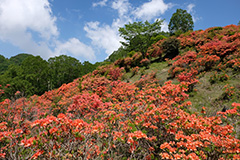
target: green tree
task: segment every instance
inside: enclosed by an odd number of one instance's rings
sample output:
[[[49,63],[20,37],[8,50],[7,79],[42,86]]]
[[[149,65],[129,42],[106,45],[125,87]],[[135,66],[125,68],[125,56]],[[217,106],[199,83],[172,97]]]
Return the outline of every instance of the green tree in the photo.
[[[21,65],[24,60],[29,57],[35,57],[33,55],[24,53],[22,53],[15,56],[12,56],[9,60],[11,64],[18,65],[18,66]]]
[[[127,50],[126,51],[122,45],[119,49],[118,47],[118,50],[114,51],[108,58],[106,61],[110,62],[114,62],[119,59],[121,58],[125,58],[126,57],[128,53]]]
[[[26,54],[22,53],[23,54],[19,54],[10,58],[10,59],[5,58],[3,55],[0,55],[0,75],[4,74],[4,72],[8,70],[8,66],[12,65],[11,64],[20,66],[25,59],[34,55],[29,54]]]
[[[50,69],[51,82],[50,83],[50,89],[59,87],[64,83],[68,83],[81,76],[82,74],[82,64],[76,59],[72,57],[65,55],[59,55],[61,56],[50,58],[48,61]]]
[[[240,25],[240,21],[239,20],[238,25]]]
[[[194,25],[193,20],[191,14],[187,13],[187,12],[186,10],[178,9],[177,9],[175,13],[172,16],[169,23],[168,28],[171,35],[174,34],[178,33],[178,34],[180,33],[184,33],[190,30],[193,30]]]
[[[15,95],[16,91],[20,91],[24,96],[29,96],[34,94],[34,87],[31,83],[24,79],[25,78],[22,67],[14,64],[10,64],[12,65],[9,65],[7,70],[5,71],[3,75],[0,75],[0,84],[4,85],[5,87],[8,83],[9,84],[11,85],[9,87],[4,89],[5,94],[1,97],[0,101],[7,98],[11,99],[14,98],[14,93]]]
[[[124,38],[126,40],[125,42],[121,42],[123,46],[127,47],[128,52],[133,51],[140,52],[144,55],[146,53],[147,49],[153,42],[152,37],[155,37],[161,33],[161,25],[163,21],[164,20],[157,20],[153,23],[152,24],[147,21],[143,22],[137,22],[126,24],[124,27],[120,28],[119,29],[120,36]],[[156,39],[153,40],[156,41]]]
[[[88,61],[84,61],[82,67],[82,75],[84,75],[95,70],[100,64],[98,63],[93,64]]]
[[[23,75],[21,75],[25,78],[22,78],[32,84],[33,87],[32,90],[33,93],[39,95],[43,94],[44,92],[48,90],[49,76],[49,69],[47,61],[43,60],[40,56],[33,56],[26,58],[22,63],[21,67],[23,71]]]
[[[0,55],[0,75],[2,75],[7,69],[9,64],[9,60],[2,55]]]

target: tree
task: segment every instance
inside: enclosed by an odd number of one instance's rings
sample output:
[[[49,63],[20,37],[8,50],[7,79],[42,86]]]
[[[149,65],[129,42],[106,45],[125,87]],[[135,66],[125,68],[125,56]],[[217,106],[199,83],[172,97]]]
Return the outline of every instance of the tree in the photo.
[[[118,47],[118,50],[114,51],[108,58],[106,61],[109,62],[114,62],[119,59],[121,58],[125,58],[126,57],[128,53],[123,47],[122,45],[119,49]]]
[[[193,30],[194,25],[193,20],[191,14],[187,13],[187,11],[186,10],[178,9],[177,9],[175,13],[172,16],[169,23],[168,28],[170,32],[171,35],[174,34],[181,32],[184,33],[190,30]]]
[[[22,53],[15,56],[12,56],[9,60],[11,64],[17,65],[20,66],[25,59],[29,57],[35,57],[33,55],[24,53]]]
[[[120,36],[124,38],[127,41],[125,42],[121,42],[123,46],[127,47],[127,48],[129,52],[132,51],[140,52],[144,55],[147,50],[147,48],[154,42],[150,39],[153,37],[155,37],[161,33],[161,25],[163,21],[164,20],[157,20],[152,24],[151,25],[148,21],[142,22],[137,22],[126,24],[124,27],[120,28],[119,27]],[[154,41],[156,41],[155,38]]]
[[[0,55],[0,75],[4,73],[7,69],[9,64],[9,60],[2,55]]]
[[[33,93],[39,95],[43,94],[44,92],[48,90],[49,73],[49,69],[47,61],[43,60],[40,56],[30,56],[23,61],[21,67],[23,71],[23,75],[24,79],[25,80],[32,84],[33,88],[32,94]]]
[[[64,83],[68,83],[72,81],[76,78],[80,77],[81,74],[82,76],[81,64],[78,60],[72,57],[65,55],[59,55],[61,56],[50,58],[48,61],[50,69],[51,82],[50,89],[59,87]]]
[[[240,21],[239,20],[238,25],[240,25]]]

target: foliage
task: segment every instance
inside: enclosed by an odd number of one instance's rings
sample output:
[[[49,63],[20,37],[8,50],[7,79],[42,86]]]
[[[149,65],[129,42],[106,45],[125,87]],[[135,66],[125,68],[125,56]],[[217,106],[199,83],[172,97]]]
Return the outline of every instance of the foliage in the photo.
[[[11,64],[14,64],[20,66],[25,59],[29,57],[33,57],[33,55],[24,53],[22,53],[15,56],[12,56],[9,60]]]
[[[50,58],[48,61],[50,72],[50,74],[49,74],[51,78],[50,77],[51,84],[50,89],[59,87],[64,83],[68,83],[77,78],[81,76],[79,75],[84,75],[80,72],[83,72],[83,68],[81,67],[81,63],[76,59],[72,57],[65,55],[61,55],[61,56]]]
[[[48,74],[49,69],[47,61],[44,60],[39,56],[27,57],[22,63],[21,67],[23,71],[23,79],[31,83],[33,92],[31,93],[35,94],[40,95],[44,93],[44,92],[48,90],[48,88],[49,72]]]
[[[170,34],[176,34],[176,32],[179,36],[181,34],[179,33],[184,33],[190,30],[193,30],[194,25],[191,14],[187,13],[187,11],[186,10],[178,9],[177,9],[175,13],[172,16],[169,23],[168,27]]]
[[[127,56],[128,51],[121,46],[117,51],[115,51],[110,55],[106,61],[113,62],[114,62],[119,59],[122,58],[128,57]]]
[[[219,81],[222,82],[229,80],[229,77],[226,73],[222,72],[224,73],[219,73],[215,72],[214,75],[211,76],[209,80],[210,83],[213,84]]]
[[[23,54],[19,54],[10,58],[10,59],[5,58],[4,56],[0,55],[0,75],[3,74],[4,74],[4,73],[8,68],[9,67],[7,66],[14,65],[20,66],[23,61],[27,58],[33,55],[27,54],[21,53]]]
[[[127,47],[127,48],[129,52],[132,51],[140,52],[144,55],[146,52],[148,47],[159,38],[160,40],[162,37],[158,35],[161,33],[161,25],[163,21],[161,20],[157,20],[152,24],[151,25],[148,21],[142,22],[135,22],[127,24],[124,27],[120,28],[119,29],[120,36],[124,38],[125,40],[125,42],[120,42],[124,45],[123,46]]]
[[[0,75],[4,73],[4,71],[6,71],[9,64],[8,58],[7,60],[4,56],[0,55]]]
[[[169,38],[163,41],[162,44],[162,50],[164,54],[165,54],[164,59],[166,58],[171,59],[175,57],[179,54],[179,49],[180,41],[177,39],[173,37]]]
[[[63,55],[57,57],[49,58],[48,62],[44,60],[39,56],[35,56],[27,54],[20,54],[11,58],[7,59],[1,55],[0,60],[4,63],[0,63],[0,67],[3,69],[2,76],[0,73],[0,84],[5,85],[9,84],[12,86],[6,89],[3,95],[1,96],[0,101],[4,100],[6,98],[10,98],[8,99],[14,98],[16,92],[20,91],[22,95],[27,97],[35,94],[40,95],[47,91],[61,86],[62,84],[71,82],[76,78],[80,77],[94,70],[99,64],[92,64],[86,60],[82,65],[78,60],[74,58],[69,56]]]
[[[150,63],[150,60],[146,58],[143,59],[139,62],[143,65],[141,66],[145,66],[147,69]]]

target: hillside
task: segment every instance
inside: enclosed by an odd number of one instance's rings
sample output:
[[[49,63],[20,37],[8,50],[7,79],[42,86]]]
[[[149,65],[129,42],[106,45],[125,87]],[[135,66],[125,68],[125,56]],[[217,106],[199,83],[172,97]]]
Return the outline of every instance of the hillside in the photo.
[[[5,159],[118,159],[240,159],[240,101],[240,84],[240,26],[231,25],[224,27],[215,27],[202,31],[188,32],[179,36],[161,40],[149,47],[148,51],[145,57],[140,53],[136,53],[130,57],[118,60],[111,64],[101,66],[92,72],[67,84],[63,84],[60,88],[46,92],[40,96],[35,95],[28,98],[21,97],[17,91],[13,100],[7,99],[0,103],[0,158]],[[178,54],[170,46],[176,43]],[[221,113],[224,106],[228,109]]]

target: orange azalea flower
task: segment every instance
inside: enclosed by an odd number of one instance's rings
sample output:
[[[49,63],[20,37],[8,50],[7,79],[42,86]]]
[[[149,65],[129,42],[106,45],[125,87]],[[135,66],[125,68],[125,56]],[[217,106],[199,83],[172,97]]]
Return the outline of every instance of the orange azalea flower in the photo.
[[[5,158],[6,154],[7,153],[0,153],[0,156],[1,158]]]
[[[134,139],[133,141],[132,137],[129,137],[127,143],[130,144],[134,143]]]
[[[160,154],[163,159],[170,159],[170,155],[167,153],[162,153]]]
[[[146,134],[142,133],[142,131],[135,131],[134,134],[137,139],[143,138],[147,138]]]
[[[58,128],[54,127],[50,129],[49,132],[51,134],[55,133],[56,131],[57,133]]]
[[[0,124],[0,130],[6,130],[7,128],[6,124],[7,126],[7,122],[3,122],[1,123]]]
[[[36,159],[45,152],[43,150],[39,150],[30,158],[32,159]]]
[[[16,134],[20,134],[24,132],[20,129],[16,129],[15,132]]]
[[[34,137],[32,137],[26,140],[27,139],[24,139],[22,140],[20,144],[20,145],[24,145],[24,147],[31,147],[29,146],[33,145],[35,139],[36,141],[36,138]]]

